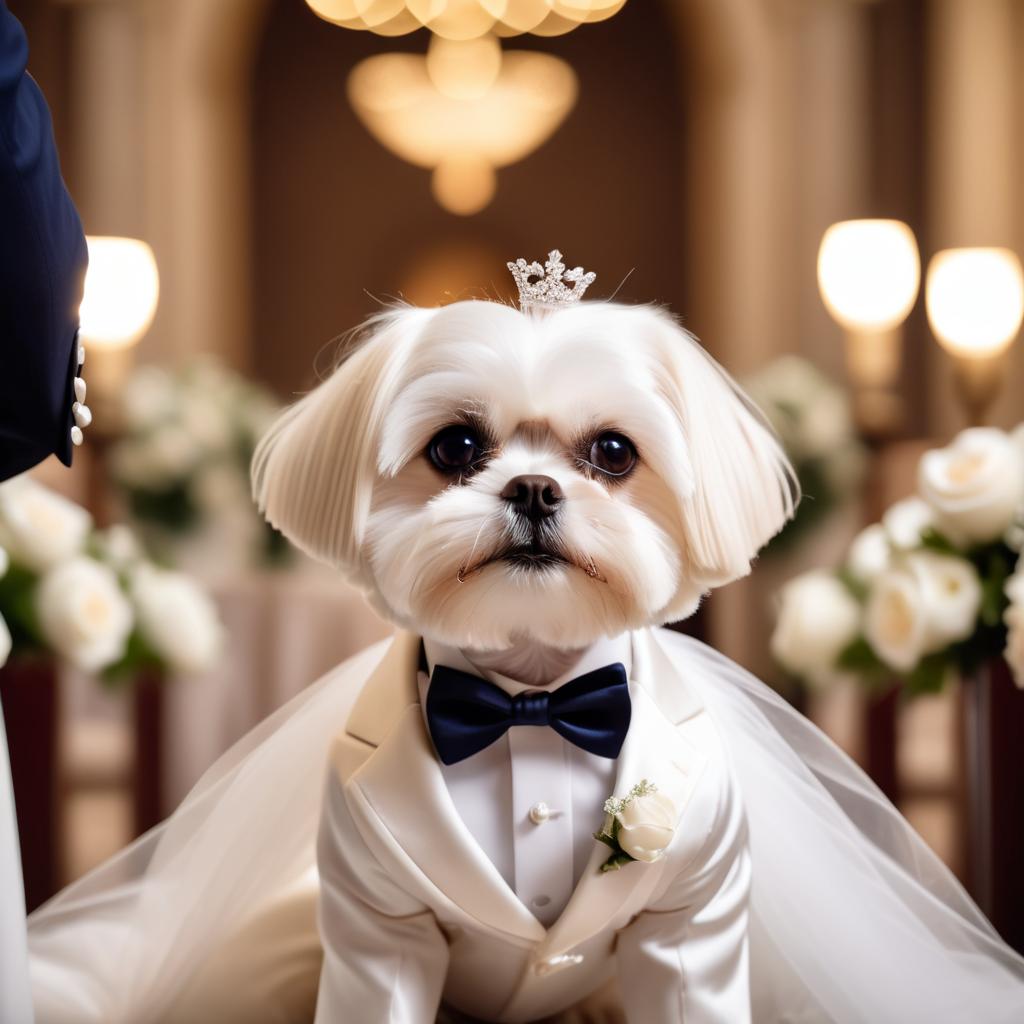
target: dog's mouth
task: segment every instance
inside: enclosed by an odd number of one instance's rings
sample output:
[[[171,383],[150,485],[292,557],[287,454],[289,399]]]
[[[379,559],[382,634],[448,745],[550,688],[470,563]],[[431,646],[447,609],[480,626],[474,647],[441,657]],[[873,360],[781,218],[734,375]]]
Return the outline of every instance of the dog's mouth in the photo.
[[[491,559],[503,561],[508,564],[534,570],[549,568],[554,566],[571,564],[569,559],[559,552],[535,541],[526,545],[521,545],[508,549]]]
[[[578,568],[588,576],[601,582],[607,582],[592,560],[578,561],[559,549],[544,544],[535,537],[531,542],[504,547],[475,563],[464,565],[457,574],[459,582],[463,582],[489,565],[500,562],[512,567],[530,572],[541,573],[562,566]]]

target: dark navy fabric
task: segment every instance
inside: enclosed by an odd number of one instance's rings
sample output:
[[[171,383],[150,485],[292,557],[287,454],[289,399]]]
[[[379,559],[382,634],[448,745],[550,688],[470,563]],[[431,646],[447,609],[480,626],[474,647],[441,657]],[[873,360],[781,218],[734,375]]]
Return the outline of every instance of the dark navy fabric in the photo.
[[[53,453],[70,466],[73,386],[77,363],[77,325],[88,252],[78,214],[62,180],[49,112],[41,91],[26,71],[28,47],[23,28],[0,0],[0,480],[24,471]]]
[[[631,717],[631,705],[626,672],[622,664],[616,663],[585,674],[552,691],[528,690],[511,697],[499,687],[474,675],[442,665],[434,667],[427,692],[426,711],[429,732],[439,757],[445,765],[454,764],[486,748],[513,726],[548,726],[582,749],[606,758],[617,758],[627,733]]]

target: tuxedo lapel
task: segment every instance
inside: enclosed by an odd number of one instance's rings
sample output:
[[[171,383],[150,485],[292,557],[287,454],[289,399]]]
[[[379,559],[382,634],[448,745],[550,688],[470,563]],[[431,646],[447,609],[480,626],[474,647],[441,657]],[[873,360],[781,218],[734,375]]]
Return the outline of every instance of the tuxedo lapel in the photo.
[[[348,748],[344,775],[363,797],[354,806],[397,859],[427,880],[445,901],[476,922],[521,942],[540,943],[537,959],[560,955],[585,941],[617,918],[626,919],[649,902],[669,855],[654,864],[628,863],[616,871],[599,871],[611,851],[595,840],[590,860],[562,915],[548,931],[526,908],[473,837],[455,808],[424,724],[416,684],[421,639],[405,632],[398,636],[360,694],[346,726]],[[643,778],[671,797],[681,817],[707,759],[680,734],[675,725],[701,712],[702,706],[647,631],[633,634],[632,722],[617,765],[615,795],[622,796]],[[593,830],[602,826],[603,810],[595,806]]]
[[[419,639],[405,634],[398,637],[353,710],[346,730],[354,740],[377,747],[354,772],[349,782],[362,794],[353,811],[362,811],[388,848],[435,887],[440,896],[474,921],[521,942],[540,942],[546,929],[521,902],[470,833],[454,805],[426,731],[416,693],[416,679]]]
[[[648,646],[651,642],[645,634],[635,634],[634,653],[633,717],[618,763],[614,795],[623,796],[642,779],[646,779],[671,798],[677,810],[676,833],[684,826],[680,819],[708,759],[681,736],[675,724],[702,711],[702,704],[686,696],[671,665],[663,664]],[[611,853],[607,846],[595,840],[591,857],[564,912],[552,926],[537,956],[541,959],[558,956],[579,945],[609,925],[615,918],[627,918],[647,904],[671,852],[655,863],[630,862],[617,870],[603,872],[599,869]],[[678,684],[665,711],[653,694],[671,691],[673,683]],[[594,831],[604,823],[602,807],[594,807]]]

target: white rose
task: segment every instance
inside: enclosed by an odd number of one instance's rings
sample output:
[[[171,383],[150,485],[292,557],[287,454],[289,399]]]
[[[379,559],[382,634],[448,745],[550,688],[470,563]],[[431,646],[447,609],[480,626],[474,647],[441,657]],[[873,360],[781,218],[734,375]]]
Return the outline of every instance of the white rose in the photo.
[[[964,543],[996,541],[1009,528],[1024,502],[1024,462],[1019,445],[1009,436],[996,428],[971,428],[960,433],[948,447],[928,452],[923,456],[919,469],[919,491],[935,512],[939,529]]]
[[[786,669],[811,681],[821,681],[833,670],[839,654],[856,638],[860,623],[860,606],[835,575],[818,569],[789,581],[780,591],[778,619],[771,640],[771,649],[774,656]]]
[[[126,572],[142,558],[143,552],[138,540],[130,528],[122,524],[114,524],[96,535],[96,541],[103,560],[117,572]]]
[[[982,598],[981,581],[973,565],[964,559],[922,550],[909,557],[908,564],[917,577],[926,606],[931,642],[936,650],[949,643],[968,638],[974,631]]]
[[[890,566],[891,560],[890,541],[885,528],[880,524],[873,524],[862,530],[852,542],[847,560],[847,568],[856,579],[864,583],[869,583]]]
[[[218,452],[229,451],[234,439],[232,427],[227,411],[224,406],[224,395],[192,393],[183,396],[179,404],[179,413],[184,430],[205,449]]]
[[[232,464],[221,462],[217,462],[204,467],[192,477],[189,486],[189,493],[195,505],[211,518],[217,518],[228,510],[243,507],[247,514],[253,507],[247,478]]]
[[[1024,459],[1024,421],[1015,427],[1010,433],[1009,436],[1020,452],[1022,459]]]
[[[167,488],[177,484],[194,470],[200,453],[195,441],[180,425],[168,424],[159,427],[150,433],[123,441],[114,449],[113,466],[118,479],[128,487],[159,489]]]
[[[126,424],[132,431],[142,431],[165,422],[176,415],[177,399],[177,387],[173,378],[167,370],[155,365],[141,366],[134,372],[122,396],[122,406]]]
[[[935,525],[935,514],[931,506],[918,497],[911,497],[898,502],[891,506],[882,517],[882,525],[891,544],[901,550],[911,550],[920,544],[922,535],[925,530]]]
[[[799,433],[799,451],[807,457],[821,457],[830,455],[847,443],[854,433],[849,404],[845,393],[823,378],[821,384],[809,398],[800,418]]]
[[[9,557],[6,550],[2,547],[0,547],[0,578],[2,578],[6,573],[9,566]]]
[[[924,655],[940,650],[950,643],[968,637],[974,630],[981,601],[981,583],[973,566],[964,559],[923,551],[911,555],[898,565],[880,574],[874,581],[865,610],[864,629],[866,639],[880,659],[894,669],[903,672],[912,670]]]
[[[80,669],[87,671],[97,671],[118,660],[123,654],[133,619],[131,607],[120,588],[115,575],[109,568],[89,558],[77,557],[50,570],[41,580],[36,593],[36,608],[43,634],[53,648]]]
[[[41,572],[81,552],[92,525],[91,517],[85,509],[23,475],[0,485],[0,537],[12,560],[36,572]]]
[[[636,860],[651,863],[662,857],[673,835],[678,814],[674,804],[668,796],[656,791],[632,799],[616,814],[619,824],[618,841],[623,850]]]
[[[925,652],[928,641],[926,617],[917,582],[913,574],[901,567],[888,570],[879,575],[874,582],[865,607],[864,632],[867,642],[882,661],[898,671],[908,671],[914,668]]]
[[[136,606],[140,631],[151,647],[176,671],[197,672],[210,668],[222,646],[223,632],[216,608],[209,595],[187,576],[147,565],[139,568],[133,576],[131,590]]]

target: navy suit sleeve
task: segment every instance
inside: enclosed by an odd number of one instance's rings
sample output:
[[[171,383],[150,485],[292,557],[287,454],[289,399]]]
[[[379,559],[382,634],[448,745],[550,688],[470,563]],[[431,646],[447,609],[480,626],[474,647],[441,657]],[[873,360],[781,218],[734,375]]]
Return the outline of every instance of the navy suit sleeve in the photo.
[[[23,28],[0,0],[0,481],[23,471],[53,453],[70,466],[73,380],[77,366],[77,326],[87,254],[80,219],[62,180],[49,112],[41,91],[26,71],[28,48]]]

